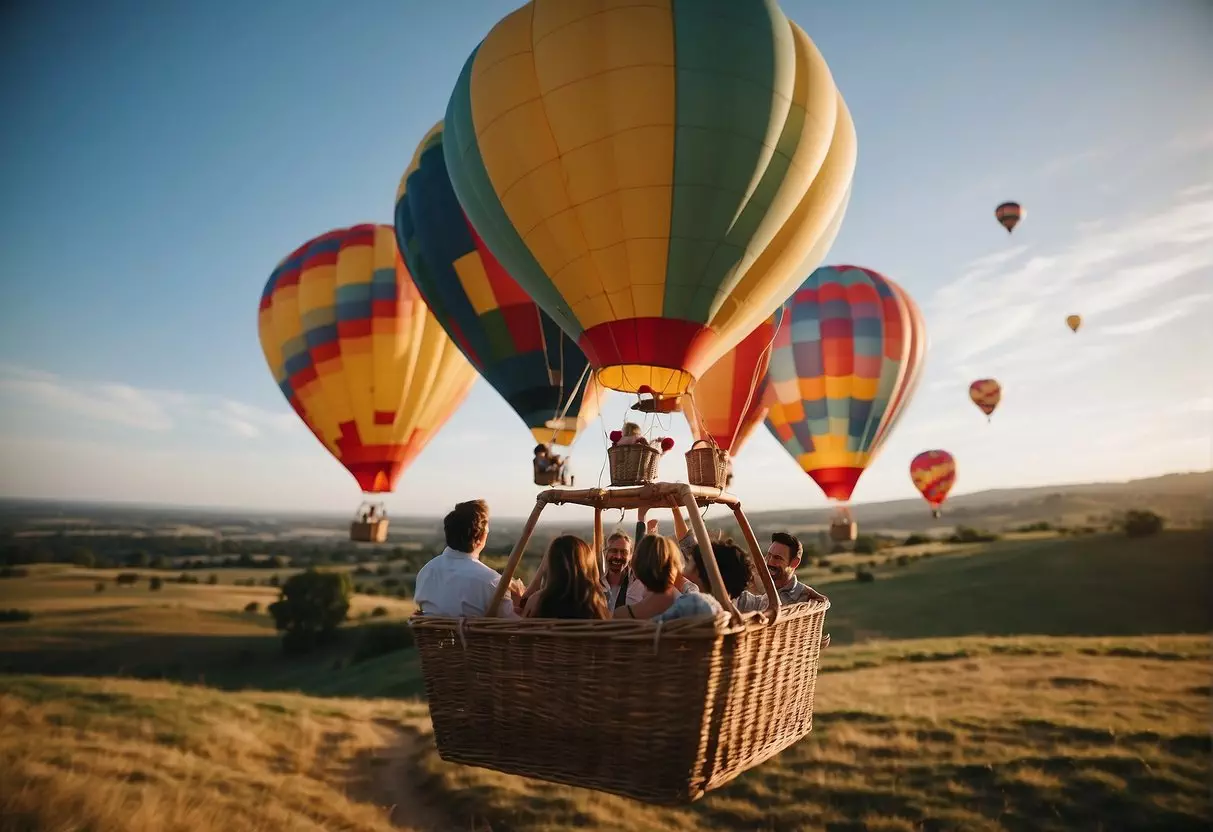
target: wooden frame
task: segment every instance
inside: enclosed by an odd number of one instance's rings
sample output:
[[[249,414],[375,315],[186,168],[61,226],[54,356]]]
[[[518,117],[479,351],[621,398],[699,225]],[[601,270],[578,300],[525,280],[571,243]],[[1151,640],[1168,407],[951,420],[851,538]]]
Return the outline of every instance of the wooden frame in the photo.
[[[719,503],[730,508],[740,528],[757,574],[768,599],[767,617],[771,624],[778,620],[780,612],[778,593],[766,565],[764,556],[738,498],[726,491],[681,483],[655,482],[633,487],[578,489],[555,488],[546,490],[537,495],[535,506],[507,562],[487,613],[490,617],[496,614],[542,513],[548,505],[576,504],[594,508],[594,548],[601,559],[603,543],[602,514],[604,510],[652,508],[687,509],[690,526],[698,543],[713,595],[735,624],[740,624],[742,617],[725,590],[708,531],[698,508]],[[531,589],[537,588],[546,564],[545,560],[537,571]]]

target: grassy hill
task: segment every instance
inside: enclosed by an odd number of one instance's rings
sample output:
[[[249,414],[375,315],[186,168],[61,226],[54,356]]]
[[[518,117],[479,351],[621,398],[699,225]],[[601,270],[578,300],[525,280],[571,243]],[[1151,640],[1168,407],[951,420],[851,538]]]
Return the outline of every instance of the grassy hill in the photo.
[[[841,574],[814,566],[809,575],[833,600],[826,624],[836,644],[823,655],[814,732],[782,755],[685,809],[651,809],[614,797],[445,764],[433,749],[414,653],[408,649],[356,663],[350,660],[362,622],[354,622],[345,642],[303,662],[281,658],[267,618],[240,613],[246,595],[269,589],[185,585],[162,597],[144,587],[98,595],[84,570],[41,570],[27,578],[0,580],[0,608],[25,606],[35,611],[30,623],[0,625],[0,667],[14,671],[0,677],[0,785],[0,830],[378,830],[737,829],[917,830],[1208,829],[1213,817],[1207,785],[1213,772],[1208,716],[1213,703],[1213,608],[1206,593],[1213,573],[1206,532],[1176,531],[1137,541],[1115,536],[1007,540],[988,545],[940,547],[899,567],[896,552],[878,556],[874,583],[856,583],[849,561]],[[165,660],[180,661],[188,685],[107,677]],[[249,643],[258,653],[236,662]]]

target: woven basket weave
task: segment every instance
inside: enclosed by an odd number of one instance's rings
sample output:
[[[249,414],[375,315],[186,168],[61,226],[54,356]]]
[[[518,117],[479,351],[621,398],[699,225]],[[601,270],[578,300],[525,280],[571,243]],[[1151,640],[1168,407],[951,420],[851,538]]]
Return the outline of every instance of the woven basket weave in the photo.
[[[699,439],[685,455],[687,464],[688,482],[692,485],[722,489],[726,486],[729,456],[727,452],[721,449],[711,440]]]
[[[678,619],[658,625],[650,621],[586,621],[412,618],[437,745],[443,760],[617,794],[654,804],[687,804],[781,751],[810,732],[826,600],[784,608],[774,625],[758,614],[749,614],[743,624],[731,624],[726,617]]]
[[[657,478],[659,464],[661,459],[661,452],[646,442],[623,445],[614,445],[608,448],[607,453],[610,465],[610,482],[612,486],[630,486],[641,485],[652,482]]]

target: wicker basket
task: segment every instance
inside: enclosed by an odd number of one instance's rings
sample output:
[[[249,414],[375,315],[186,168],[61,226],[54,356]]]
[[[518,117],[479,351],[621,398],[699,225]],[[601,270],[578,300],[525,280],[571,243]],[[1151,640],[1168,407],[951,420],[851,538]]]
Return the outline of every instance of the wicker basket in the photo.
[[[685,455],[687,464],[688,482],[692,485],[722,489],[726,487],[729,457],[728,452],[721,449],[711,440],[699,439]]]
[[[560,472],[557,467],[547,471],[542,471],[535,467],[534,474],[534,484],[541,486],[550,486],[559,484],[560,480]]]
[[[612,486],[635,486],[653,482],[657,477],[659,464],[661,459],[661,452],[646,442],[633,444],[614,445],[607,449],[610,466],[610,482]]]
[[[752,613],[742,625],[727,624],[727,619],[683,618],[657,625],[649,621],[583,621],[416,618],[412,619],[437,746],[443,760],[621,795],[654,804],[688,803],[785,749],[810,732],[826,601],[802,604],[782,610],[776,624]]]
[[[379,519],[363,521],[356,520],[351,523],[350,534],[350,539],[355,542],[381,543],[386,542],[389,522],[387,519]]]

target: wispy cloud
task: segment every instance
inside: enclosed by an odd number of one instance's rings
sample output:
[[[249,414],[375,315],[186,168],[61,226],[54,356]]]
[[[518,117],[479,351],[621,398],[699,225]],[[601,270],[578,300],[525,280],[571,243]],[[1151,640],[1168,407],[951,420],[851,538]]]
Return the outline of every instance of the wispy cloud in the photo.
[[[1173,321],[1184,313],[1161,309],[1152,301],[1171,284],[1213,266],[1213,192],[1187,190],[1168,208],[1155,214],[1085,227],[1074,243],[1053,253],[1031,254],[1022,246],[974,260],[957,279],[939,289],[926,306],[933,353],[954,368],[997,354],[1000,367],[1028,361],[1037,362],[1057,357],[1055,340],[1047,337],[1062,331],[1064,317],[1071,313],[1083,314],[1085,328],[1119,310],[1130,309],[1151,319],[1169,313]],[[1109,334],[1144,333],[1167,323],[1139,320],[1114,326]],[[1088,362],[1097,358],[1097,349],[1071,359]]]
[[[267,432],[288,428],[295,417],[290,412],[273,412],[221,397],[205,396],[181,391],[140,388],[120,382],[70,379],[32,368],[4,365],[0,369],[0,398],[11,402],[6,407],[27,407],[43,412],[57,412],[88,420],[101,421],[147,431],[166,432],[200,417],[222,427],[235,436],[254,439]]]
[[[1176,321],[1189,316],[1213,299],[1213,293],[1199,293],[1180,298],[1159,309],[1155,314],[1119,325],[1103,326],[1100,331],[1102,335],[1113,336],[1127,336],[1144,334],[1164,327]]]
[[[1182,132],[1174,137],[1167,145],[1173,151],[1184,153],[1196,152],[1208,149],[1213,149],[1213,125]]]

